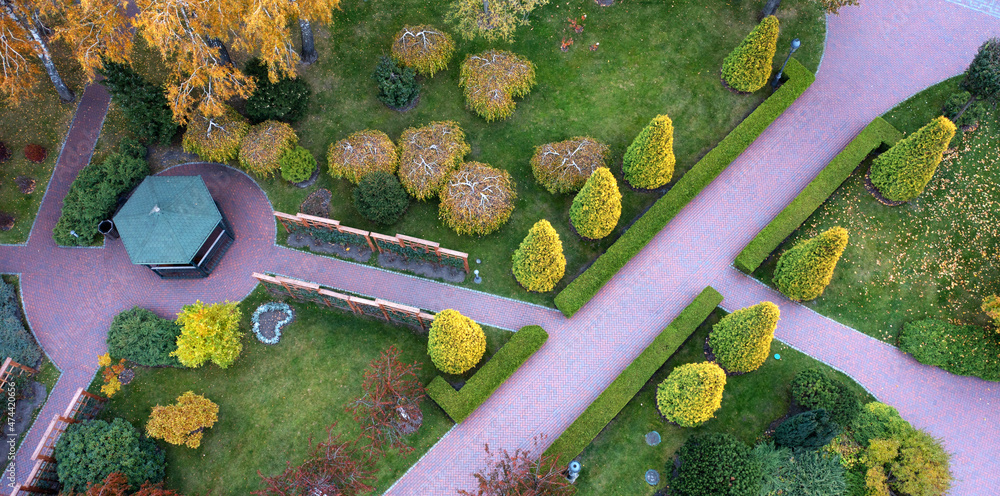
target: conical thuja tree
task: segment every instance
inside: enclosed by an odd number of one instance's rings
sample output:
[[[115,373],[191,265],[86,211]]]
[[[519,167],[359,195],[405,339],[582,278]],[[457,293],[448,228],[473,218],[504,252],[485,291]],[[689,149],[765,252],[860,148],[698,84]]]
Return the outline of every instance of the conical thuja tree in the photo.
[[[666,115],[658,115],[643,129],[626,150],[623,160],[623,170],[624,178],[631,186],[641,189],[652,189],[660,187],[668,183],[672,178],[676,161],[673,149],[673,128],[671,119]]]
[[[657,406],[660,412],[666,419],[683,427],[695,427],[711,419],[720,407],[726,380],[725,372],[715,363],[703,362],[682,365],[674,369],[665,380],[658,385],[656,396]]]
[[[720,320],[713,328],[709,338],[709,343],[715,355],[717,363],[727,371],[733,373],[743,373],[755,370],[763,364],[769,354],[771,343],[779,316],[779,308],[771,302],[762,302],[756,305],[738,310]]]
[[[956,125],[944,116],[939,116],[914,133],[898,142],[891,148],[873,161],[870,173],[870,181],[886,199],[893,201],[908,201],[920,195],[934,173],[956,131]]]
[[[779,30],[779,20],[773,16],[768,16],[762,20],[734,50],[725,58],[722,68],[722,80],[732,89],[739,92],[753,92],[763,87],[769,79],[772,69],[772,61],[775,54]]]
[[[800,242],[780,256],[773,278],[776,288],[790,299],[797,301],[806,301],[818,298],[830,282],[836,265],[848,243],[848,232],[843,227],[834,227],[812,238]]]
[[[558,234],[547,220],[542,219],[533,226],[513,255],[513,272],[516,279],[528,291],[543,292],[552,290],[564,274],[566,262],[561,241]]]
[[[615,178],[607,167],[598,167],[591,175],[573,201],[570,210],[570,219],[573,226],[580,235],[585,238],[595,240],[603,238],[612,232],[616,226],[621,214],[621,195]]]

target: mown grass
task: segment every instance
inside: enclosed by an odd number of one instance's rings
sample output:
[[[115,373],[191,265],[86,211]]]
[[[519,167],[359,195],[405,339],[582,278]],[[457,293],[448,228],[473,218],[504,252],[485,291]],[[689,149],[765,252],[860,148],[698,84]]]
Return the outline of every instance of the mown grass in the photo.
[[[771,355],[761,369],[744,375],[728,377],[723,396],[722,406],[713,419],[696,428],[685,428],[667,424],[656,408],[655,398],[656,388],[676,366],[704,361],[704,343],[712,327],[726,312],[717,309],[671,358],[653,376],[640,391],[579,457],[583,468],[576,484],[581,495],[651,495],[666,486],[672,473],[674,453],[691,435],[704,432],[723,432],[731,434],[752,445],[761,436],[771,423],[786,414],[791,403],[790,381],[798,372],[807,368],[818,367],[835,376],[868,401],[873,400],[860,386],[848,377],[776,340],[772,342]],[[651,487],[643,478],[649,468],[660,472],[661,483]],[[648,446],[644,439],[645,434],[654,430],[660,433],[663,442],[656,446]],[[780,354],[781,360],[775,360],[773,354]]]
[[[619,227],[601,242],[584,242],[572,232],[567,218],[572,195],[551,195],[536,184],[528,164],[536,145],[587,134],[611,145],[611,167],[620,180],[620,160],[628,144],[655,114],[666,113],[674,120],[678,178],[768,96],[769,88],[747,97],[729,93],[718,81],[722,59],[754,26],[761,2],[717,2],[710,6],[694,1],[667,3],[620,3],[605,9],[588,0],[549,4],[531,15],[531,26],[519,29],[513,44],[458,41],[456,55],[447,70],[423,81],[419,107],[402,115],[386,108],[376,98],[376,89],[370,76],[379,55],[388,53],[394,33],[404,24],[430,23],[448,29],[442,19],[448,3],[408,0],[387,8],[376,1],[344,4],[331,29],[316,31],[320,62],[301,72],[316,92],[307,118],[295,126],[303,143],[319,160],[324,170],[317,185],[304,190],[289,186],[279,178],[258,180],[277,210],[295,213],[305,196],[320,187],[333,191],[331,216],[346,225],[388,234],[401,233],[437,241],[444,247],[468,252],[471,259],[481,259],[482,285],[473,285],[471,276],[462,285],[493,293],[551,306],[555,295],[613,241],[665,191],[635,193],[622,184],[624,207]],[[359,129],[380,129],[396,140],[405,128],[437,120],[457,120],[464,129],[473,152],[466,159],[482,161],[510,171],[517,183],[519,202],[509,222],[496,233],[480,238],[457,235],[439,221],[437,201],[414,202],[402,220],[394,226],[378,226],[362,218],[350,203],[352,185],[344,180],[334,180],[326,174],[326,152],[330,144]],[[492,47],[505,48],[526,56],[538,66],[538,85],[518,106],[512,119],[490,124],[466,109],[458,84],[458,69],[465,55]],[[566,278],[553,291],[543,294],[526,293],[512,278],[510,257],[531,226],[542,217],[551,221],[561,236],[567,260]],[[818,68],[826,24],[819,5],[809,0],[788,0],[778,13],[782,21],[781,50],[774,63],[780,64],[791,37],[800,37],[804,45],[796,55],[810,71]],[[566,21],[587,14],[584,33],[574,34]],[[559,51],[560,39],[572,36],[575,43],[567,54]],[[595,52],[587,47],[600,42]]]
[[[78,64],[71,60],[68,48],[60,42],[51,43],[53,59],[64,81],[78,96],[73,103],[62,103],[50,81],[43,73],[34,89],[34,96],[17,106],[0,93],[0,141],[4,142],[11,154],[11,158],[0,166],[0,211],[14,215],[16,221],[9,231],[0,231],[0,244],[14,244],[26,242],[32,225],[58,157],[84,87],[82,72]],[[39,144],[47,150],[47,158],[41,163],[30,162],[24,157],[23,150],[29,144]],[[30,194],[22,194],[14,180],[20,176],[26,176],[36,180],[36,189]]]
[[[851,237],[830,285],[818,300],[806,304],[819,312],[874,337],[893,344],[904,322],[932,317],[987,326],[991,322],[980,309],[982,297],[1000,291],[1000,263],[992,254],[1000,242],[1000,210],[997,205],[1000,165],[996,160],[1000,138],[1000,125],[995,109],[977,131],[955,138],[952,142],[959,152],[943,160],[934,177],[920,197],[903,206],[889,207],[880,204],[865,190],[863,178],[871,157],[774,253],[778,255],[799,240],[835,226],[846,227]],[[902,103],[883,117],[905,133],[911,133],[940,114],[941,105],[957,87],[960,78],[952,78],[933,86]],[[776,258],[773,254],[769,261],[755,272],[755,276],[769,284]]]
[[[363,373],[369,362],[392,344],[402,351],[401,360],[421,363],[420,380],[427,384],[437,373],[426,353],[426,338],[412,334],[408,329],[323,309],[315,305],[292,303],[296,319],[285,328],[280,342],[272,346],[262,345],[250,331],[244,341],[244,351],[235,364],[225,371],[211,364],[197,369],[136,368],[136,379],[113,398],[101,415],[105,418],[123,417],[142,430],[153,406],[172,404],[181,393],[191,390],[219,404],[219,422],[207,431],[199,449],[162,444],[167,453],[167,486],[185,494],[247,495],[260,488],[258,470],[269,476],[283,471],[286,461],[299,464],[308,452],[308,442],[326,440],[326,428],[336,422],[336,431],[349,438],[359,435],[358,425],[343,408],[360,394]],[[428,398],[422,402],[424,420],[420,430],[407,439],[416,451],[405,458],[393,453],[378,463],[378,494],[385,490],[453,425],[444,412]],[[244,328],[249,330],[249,317],[258,305],[272,298],[260,287],[239,305],[244,314]],[[484,327],[488,335],[488,357],[510,337],[507,331]]]

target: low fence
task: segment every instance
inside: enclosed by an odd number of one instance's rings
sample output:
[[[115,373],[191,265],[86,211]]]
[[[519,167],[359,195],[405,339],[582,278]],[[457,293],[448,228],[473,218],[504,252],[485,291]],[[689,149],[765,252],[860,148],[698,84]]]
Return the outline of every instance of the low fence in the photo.
[[[49,424],[31,457],[35,463],[24,483],[12,492],[10,496],[23,496],[52,495],[59,494],[59,486],[54,455],[55,447],[62,433],[72,424],[95,418],[108,399],[87,392],[82,387],[78,389],[62,415],[55,415]]]
[[[416,259],[445,266],[449,266],[462,269],[469,273],[468,257],[467,253],[441,248],[439,243],[400,234],[392,236],[357,229],[341,225],[339,221],[300,213],[293,215],[275,211],[274,215],[289,234],[303,233],[325,242],[368,246],[373,251],[394,253],[406,259]]]
[[[253,277],[266,287],[273,295],[288,296],[299,301],[306,301],[324,305],[328,307],[363,316],[371,317],[395,324],[405,325],[426,334],[435,316],[425,312],[418,308],[399,304],[380,299],[373,300],[328,289],[317,284],[282,276],[253,273]]]
[[[15,361],[11,358],[7,357],[0,366],[0,389],[5,391],[7,382],[15,379],[20,376],[27,375],[32,376],[38,373],[38,370],[19,363]]]

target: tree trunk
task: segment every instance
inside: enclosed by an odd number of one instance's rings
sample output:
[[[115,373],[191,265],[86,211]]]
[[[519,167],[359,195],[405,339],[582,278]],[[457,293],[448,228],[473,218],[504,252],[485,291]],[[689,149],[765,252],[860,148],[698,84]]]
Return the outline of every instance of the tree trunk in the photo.
[[[24,18],[13,10],[12,6],[6,4],[5,9],[9,18],[28,32],[36,45],[35,53],[42,63],[60,98],[64,102],[68,103],[75,100],[75,94],[69,89],[60,76],[50,55],[47,41],[36,23],[31,19]]]
[[[767,17],[774,14],[780,5],[781,0],[767,0],[767,1],[762,11],[762,18]]]
[[[483,0],[483,5],[484,13],[487,17],[490,13],[489,8],[489,0]]]
[[[207,37],[205,39],[208,46],[218,49],[220,59],[221,59],[224,65],[233,65],[232,61],[227,49],[219,38]]]
[[[302,45],[301,52],[301,59],[303,64],[310,65],[318,60],[318,53],[315,48],[313,33],[310,22],[304,19],[299,19],[299,23],[301,34]]]
[[[957,113],[952,121],[957,123],[961,117],[967,109],[976,99],[975,95],[971,95],[969,100],[965,103],[958,113]]]

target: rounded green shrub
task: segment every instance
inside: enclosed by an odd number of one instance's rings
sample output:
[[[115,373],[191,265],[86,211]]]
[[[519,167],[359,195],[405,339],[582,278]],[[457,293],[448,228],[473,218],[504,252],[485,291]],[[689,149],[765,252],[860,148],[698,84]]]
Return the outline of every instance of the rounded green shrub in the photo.
[[[573,201],[570,210],[570,222],[579,235],[584,238],[594,240],[602,239],[612,232],[617,225],[621,214],[622,205],[621,201],[622,197],[616,180],[608,168],[600,167],[593,172]]]
[[[398,222],[409,205],[409,196],[396,177],[383,171],[377,171],[365,175],[353,191],[353,197],[355,208],[366,218],[376,223],[389,225]]]
[[[182,142],[184,151],[197,154],[205,161],[225,163],[238,157],[241,144],[250,129],[249,121],[230,107],[226,105],[222,114],[211,118],[200,116],[191,119],[183,135]]]
[[[162,318],[151,311],[140,307],[134,307],[116,315],[111,324],[107,338],[108,352],[115,359],[124,358],[137,364],[150,367],[161,366],[180,367],[180,362],[170,354],[177,349],[176,341],[181,329],[174,321]]]
[[[972,100],[972,96],[970,92],[966,91],[952,94],[946,101],[942,108],[943,116],[954,122],[957,127],[975,125],[978,121],[987,115],[987,110],[985,105],[979,100]]]
[[[657,387],[656,400],[659,411],[666,419],[683,427],[695,427],[713,418],[716,411],[720,408],[726,379],[725,372],[716,364],[708,362],[681,365],[675,369]]]
[[[562,278],[565,272],[566,259],[563,253],[562,244],[558,234],[547,220],[541,219],[533,226],[513,255],[513,274],[520,285],[529,291],[540,292],[551,291]]]
[[[428,353],[435,366],[444,373],[451,374],[461,374],[476,366],[485,352],[486,342],[485,334],[479,324],[455,310],[447,309],[437,314],[430,327],[428,338]]]
[[[862,406],[859,398],[850,388],[840,381],[830,378],[821,370],[813,368],[800,371],[793,379],[791,385],[793,398],[797,404],[808,410],[824,409],[830,413],[832,419],[842,426],[850,426],[859,413]]]
[[[893,201],[908,201],[920,195],[932,177],[956,131],[956,126],[947,117],[939,116],[877,157],[872,163],[870,171],[871,184],[887,199]]]
[[[0,279],[0,355],[11,358],[16,362],[33,367],[37,366],[41,358],[41,351],[30,332],[25,328],[21,319],[22,314],[15,287]]]
[[[779,308],[771,302],[762,302],[756,305],[738,310],[724,317],[714,326],[709,338],[709,343],[720,366],[729,372],[741,373],[755,370],[761,366],[767,358],[779,316]]]
[[[314,156],[306,149],[300,146],[297,146],[285,152],[279,160],[282,178],[289,182],[296,183],[304,182],[310,178],[315,170],[317,162]]]
[[[707,433],[690,437],[676,454],[680,460],[680,465],[670,486],[672,496],[755,496],[761,491],[762,469],[760,463],[753,455],[749,447],[731,435],[723,433]],[[667,473],[674,472],[674,464],[670,462],[666,465]]]
[[[642,189],[654,189],[665,185],[670,182],[673,176],[676,161],[673,149],[673,127],[671,119],[666,115],[658,115],[644,128],[627,149],[623,158],[623,173],[625,181],[635,188]]]
[[[85,491],[90,483],[101,483],[110,473],[119,472],[126,476],[130,486],[138,487],[146,481],[156,483],[164,479],[165,455],[152,440],[143,436],[126,420],[116,417],[111,423],[101,420],[89,420],[69,425],[57,442],[54,452],[57,466],[56,471],[63,490],[68,491]]]
[[[867,447],[872,439],[895,439],[912,430],[910,424],[902,418],[896,409],[883,403],[873,401],[864,405],[851,427],[854,439],[863,447]]]
[[[832,279],[834,270],[848,242],[848,231],[840,227],[834,227],[810,239],[801,241],[781,255],[776,266],[773,280],[775,287],[791,300],[798,301],[807,301],[819,298]]]
[[[411,68],[400,68],[394,60],[387,57],[381,56],[372,77],[376,82],[379,91],[377,97],[383,104],[395,109],[402,109],[419,97],[420,87],[416,80],[416,72]]]
[[[824,446],[840,433],[841,429],[830,417],[826,410],[820,409],[801,413],[791,417],[778,426],[773,435],[774,441],[777,446],[798,449],[805,449],[814,450]]]
[[[739,92],[751,93],[763,87],[769,79],[772,69],[772,61],[775,54],[779,31],[779,20],[773,16],[768,16],[762,20],[734,50],[725,58],[722,68],[722,80],[732,89]]]
[[[301,120],[307,112],[310,98],[312,94],[309,84],[303,79],[282,77],[276,82],[270,82],[267,67],[258,60],[253,58],[247,65],[244,71],[246,75],[251,76],[256,83],[256,87],[252,95],[247,99],[245,112],[254,124],[270,120],[276,120],[286,122],[295,122]]]
[[[959,325],[935,319],[925,319],[905,323],[899,337],[899,346],[902,351],[912,354],[915,359],[921,363],[938,367],[955,374],[975,376],[992,381],[1000,381],[1000,343],[994,331],[976,325]]]

